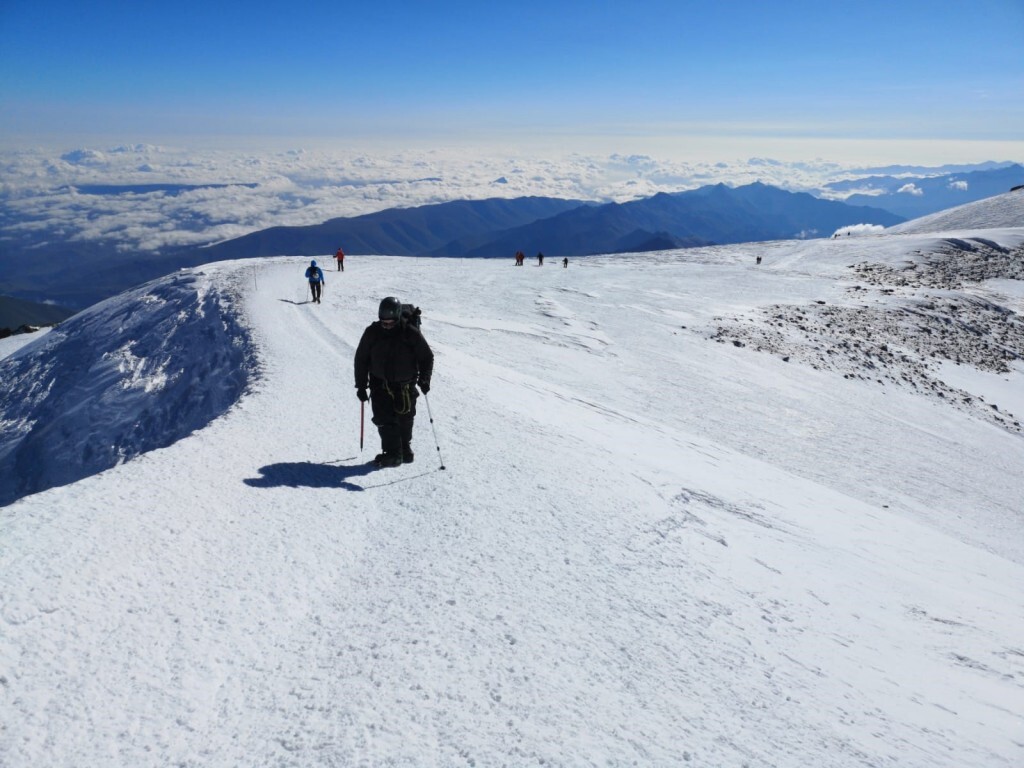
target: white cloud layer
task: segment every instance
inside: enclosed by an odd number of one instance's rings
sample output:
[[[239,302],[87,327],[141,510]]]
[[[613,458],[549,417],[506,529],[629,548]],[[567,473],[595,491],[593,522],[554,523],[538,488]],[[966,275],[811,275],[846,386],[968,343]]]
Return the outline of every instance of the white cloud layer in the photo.
[[[124,250],[151,250],[169,246],[219,242],[275,225],[312,225],[337,217],[351,217],[394,207],[409,207],[455,200],[536,195],[607,202],[621,202],[721,183],[737,186],[757,181],[789,190],[821,192],[827,182],[858,177],[858,169],[823,160],[799,162],[757,157],[719,162],[659,158],[638,154],[499,155],[489,151],[427,149],[382,153],[295,148],[266,151],[231,149],[198,150],[145,144],[53,150],[15,149],[1,150],[0,225],[15,233],[57,233],[68,241],[110,239]],[[131,185],[142,189],[116,194],[90,186]],[[921,194],[910,183],[900,191]]]

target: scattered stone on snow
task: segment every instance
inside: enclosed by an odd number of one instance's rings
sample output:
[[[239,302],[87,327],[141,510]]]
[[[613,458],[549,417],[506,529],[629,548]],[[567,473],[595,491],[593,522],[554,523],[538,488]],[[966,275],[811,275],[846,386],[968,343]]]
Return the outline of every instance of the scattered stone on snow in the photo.
[[[1024,319],[1010,309],[963,291],[965,285],[995,278],[1024,280],[1024,248],[1008,249],[981,238],[963,240],[950,238],[935,253],[918,253],[920,260],[901,269],[879,264],[856,264],[850,268],[859,282],[846,289],[860,298],[871,291],[860,283],[872,284],[879,293],[895,298],[884,304],[829,305],[819,300],[806,306],[776,304],[762,308],[756,317],[721,319],[710,339],[780,356],[786,362],[797,361],[819,370],[835,371],[848,380],[862,380],[905,387],[942,400],[1017,434],[1023,433],[1019,420],[1012,414],[942,380],[941,364],[949,362],[995,373],[1010,373],[1012,363],[1024,357]]]

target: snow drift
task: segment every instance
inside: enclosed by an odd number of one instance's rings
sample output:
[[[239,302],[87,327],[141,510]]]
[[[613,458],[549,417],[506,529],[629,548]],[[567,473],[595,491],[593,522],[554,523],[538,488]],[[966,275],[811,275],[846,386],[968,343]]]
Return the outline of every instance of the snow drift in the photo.
[[[89,476],[152,449],[167,446],[222,414],[243,392],[254,367],[248,332],[230,308],[236,297],[222,283],[225,271],[214,268],[183,272],[152,282],[82,312],[34,344],[0,362],[0,491],[0,506],[23,496]]]

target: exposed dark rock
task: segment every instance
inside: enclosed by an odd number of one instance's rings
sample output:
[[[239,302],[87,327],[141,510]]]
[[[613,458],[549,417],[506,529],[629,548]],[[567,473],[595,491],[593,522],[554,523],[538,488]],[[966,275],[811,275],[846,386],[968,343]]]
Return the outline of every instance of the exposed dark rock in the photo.
[[[936,253],[920,253],[920,262],[900,269],[878,264],[858,264],[851,268],[858,280],[873,284],[881,295],[900,295],[883,304],[840,306],[816,302],[807,306],[773,305],[762,308],[755,318],[717,318],[721,323],[710,338],[807,364],[816,369],[839,372],[846,380],[857,379],[901,386],[928,393],[1014,433],[1023,433],[1017,417],[943,381],[941,365],[947,362],[996,373],[1009,373],[1013,362],[1024,358],[1024,318],[1007,308],[960,290],[964,285],[992,278],[1024,279],[1024,249],[1009,250],[980,239],[948,240]],[[846,290],[859,294],[868,290],[856,284]],[[933,293],[934,288],[956,293]]]

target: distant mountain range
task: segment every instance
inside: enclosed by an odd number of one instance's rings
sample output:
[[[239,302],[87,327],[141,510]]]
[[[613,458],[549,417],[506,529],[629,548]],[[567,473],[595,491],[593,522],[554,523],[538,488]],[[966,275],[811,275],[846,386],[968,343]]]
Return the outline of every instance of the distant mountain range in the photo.
[[[834,193],[855,192],[843,202],[783,190],[757,183],[735,188],[720,184],[623,203],[601,204],[579,200],[537,197],[459,201],[382,211],[362,216],[332,219],[317,225],[273,227],[212,245],[167,248],[156,252],[127,252],[114,240],[65,240],[59,232],[17,227],[18,221],[5,220],[0,247],[0,293],[32,300],[44,299],[79,309],[140,283],[182,268],[220,260],[281,255],[328,257],[340,246],[350,255],[362,254],[512,258],[516,251],[553,257],[655,250],[782,239],[826,237],[843,227],[859,224],[892,226],[911,218],[998,194],[1024,181],[1024,166],[1010,165],[990,169],[932,177],[882,175],[829,185]],[[131,185],[98,187],[99,192],[116,195],[136,191]],[[169,194],[181,191],[174,185],[167,185]]]
[[[947,164],[939,166],[905,165],[905,164],[882,166],[867,167],[854,170],[857,175],[863,178],[865,174],[880,175],[918,175],[924,177],[979,171],[983,172],[1002,169],[1016,164],[1009,161],[987,161],[973,164]]]
[[[841,226],[862,223],[891,226],[905,219],[879,208],[857,207],[755,183],[734,189],[721,184],[675,194],[663,194],[627,203],[598,204],[549,198],[528,198],[452,202],[406,209],[392,209],[359,217],[334,219],[322,224],[299,227],[275,227],[201,249],[208,260],[277,255],[315,256],[333,253],[339,245],[351,254],[423,255],[437,257],[512,257],[518,249],[530,254],[545,250],[550,256],[571,256],[664,249],[765,240],[828,236]]]
[[[331,219],[319,225],[273,227],[200,249],[185,249],[182,253],[203,252],[205,261],[276,255],[315,256],[334,253],[341,246],[347,254],[420,255],[466,255],[450,245],[462,238],[485,237],[589,205],[585,201],[542,197],[458,201],[407,208],[395,208],[356,217]]]
[[[904,218],[877,208],[851,206],[845,203],[823,200],[804,193],[792,193],[759,183],[733,188],[721,184],[674,194],[661,193],[650,198],[627,203],[584,206],[482,239],[455,241],[429,255],[483,257],[507,256],[519,249],[526,252],[545,251],[554,256],[628,252],[769,240],[826,237],[842,226],[861,223],[889,226],[902,222]]]
[[[840,192],[872,190],[868,193],[855,193],[845,199],[846,204],[875,206],[910,219],[916,218],[1007,192],[1013,187],[1024,183],[1024,166],[1014,164],[990,170],[951,173],[938,176],[875,176],[828,184],[825,188]]]

